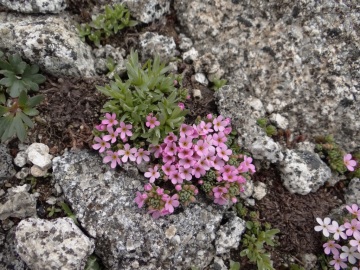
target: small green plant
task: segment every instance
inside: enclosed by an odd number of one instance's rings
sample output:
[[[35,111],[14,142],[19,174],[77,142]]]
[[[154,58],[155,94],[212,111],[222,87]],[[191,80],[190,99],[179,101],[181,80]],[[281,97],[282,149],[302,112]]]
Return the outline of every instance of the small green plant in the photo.
[[[290,270],[305,270],[305,268],[297,264],[291,264],[290,266]]]
[[[63,202],[60,204],[63,210],[67,215],[67,216],[71,218],[78,227],[79,225],[79,224],[77,220],[75,213],[74,215],[73,213],[68,205],[64,202]]]
[[[98,15],[93,21],[88,24],[83,24],[78,26],[78,30],[81,40],[85,41],[86,36],[91,41],[98,47],[102,38],[107,38],[117,33],[126,27],[131,27],[137,25],[136,21],[130,19],[130,13],[128,9],[124,5],[120,4],[116,4],[111,7],[107,5],[103,14]]]
[[[139,62],[137,52],[131,52],[126,64],[128,79],[124,82],[119,76],[115,75],[115,81],[111,81],[109,85],[101,86],[97,86],[98,90],[109,97],[111,99],[105,103],[103,111],[114,113],[118,116],[120,122],[125,121],[132,124],[132,133],[131,140],[135,140],[138,138],[142,138],[155,145],[157,145],[159,141],[164,139],[170,132],[177,130],[184,121],[187,110],[182,110],[178,105],[179,102],[184,101],[187,95],[187,90],[174,87],[174,76],[170,74],[166,75],[169,69],[160,61],[159,57],[155,57],[154,61],[148,60],[143,67]],[[156,118],[160,123],[158,126],[150,129],[145,126],[146,120],[149,115]]]
[[[53,205],[52,206],[47,208],[48,213],[48,217],[52,217],[55,213],[58,213],[62,211],[61,209],[55,207],[57,206]]]
[[[353,158],[357,161],[357,165],[350,171],[347,167],[345,163],[345,157],[346,153],[335,141],[332,135],[327,135],[325,136],[317,136],[315,139],[316,145],[315,150],[319,155],[330,167],[333,171],[342,174],[348,173],[349,178],[360,177],[360,168],[359,164],[360,158],[360,153],[354,153]]]
[[[229,270],[240,270],[240,264],[241,263],[237,262],[230,260],[230,265]]]
[[[100,265],[98,261],[99,260],[97,256],[93,254],[94,255],[90,255],[87,261],[85,268],[85,270],[99,270],[101,269]]]
[[[258,212],[253,211],[249,212],[240,202],[235,207],[236,211],[241,218],[250,219],[246,223],[246,229],[247,229],[241,242],[243,248],[239,256],[246,256],[251,262],[256,264],[258,270],[274,270],[273,266],[273,262],[271,261],[270,254],[267,253],[264,245],[273,246],[275,245],[274,238],[276,234],[280,232],[278,229],[271,229],[271,225],[266,222],[263,226],[259,221],[259,216]]]
[[[0,105],[0,137],[2,142],[6,141],[15,135],[16,135],[22,143],[25,140],[27,133],[26,131],[28,127],[33,128],[34,125],[32,121],[28,116],[36,116],[39,112],[34,107],[38,105],[43,99],[43,96],[40,95],[29,98],[25,91],[23,89],[18,98],[12,100],[9,106],[4,106]]]
[[[38,74],[39,68],[37,65],[29,65],[20,58],[19,54],[15,54],[8,57],[8,61],[4,60],[0,60],[0,74],[4,75],[5,78],[0,79],[0,84],[6,86],[7,88],[6,92],[13,98],[18,98],[20,94],[23,90],[27,93],[28,90],[38,91],[39,87],[38,84],[43,83],[46,79],[44,75]]]
[[[214,91],[218,91],[219,89],[225,85],[226,85],[227,81],[228,80],[217,78],[216,77],[214,78],[210,81],[214,84],[213,85],[212,87]]]
[[[266,132],[267,136],[271,137],[277,135],[278,132],[277,131],[276,127],[267,123],[269,122],[267,118],[260,118],[257,120],[257,124]]]

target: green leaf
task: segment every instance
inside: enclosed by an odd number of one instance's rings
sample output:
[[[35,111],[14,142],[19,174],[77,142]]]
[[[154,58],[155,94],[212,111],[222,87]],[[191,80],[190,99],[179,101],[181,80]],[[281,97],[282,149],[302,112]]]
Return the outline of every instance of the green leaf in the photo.
[[[4,121],[1,121],[0,125],[2,133],[1,140],[3,142],[9,139],[14,136],[16,132],[13,119],[15,118],[10,115],[8,116],[0,118]]]
[[[39,114],[39,111],[37,109],[33,108],[27,108],[23,109],[23,111],[26,115],[31,116],[35,116]]]
[[[34,96],[30,98],[29,98],[26,104],[26,106],[30,108],[34,107],[39,104],[43,101],[44,97],[43,95],[36,95],[38,96]]]
[[[17,114],[14,118],[13,122],[16,130],[16,134],[20,141],[23,142],[24,142],[25,139],[27,134],[26,135],[26,130],[24,126],[24,124],[20,116],[20,115]]]
[[[21,91],[27,88],[24,87],[24,86],[23,82],[17,79],[15,79],[12,83],[11,87],[10,88],[10,96],[13,98],[15,98],[19,96]]]
[[[62,202],[61,205],[62,208],[67,215],[67,216],[71,218],[78,227],[79,225],[79,224],[76,217],[73,213],[70,208],[66,203]]]
[[[26,91],[24,90],[22,91],[20,92],[22,93],[20,93],[18,101],[21,108],[25,107],[26,105],[27,100],[28,102],[28,97]]]
[[[10,126],[13,119],[13,117],[11,116],[8,116],[4,117],[0,117],[0,135],[1,139],[2,137],[5,132]],[[6,140],[7,138],[3,140],[2,141],[2,142]]]
[[[230,266],[229,270],[240,270],[240,264],[241,263],[237,262],[230,260]]]
[[[96,256],[92,255],[88,258],[85,268],[85,270],[100,270],[100,266],[97,260],[98,260]]]
[[[19,115],[22,120],[28,127],[33,128],[34,126],[34,125],[31,119],[26,115],[22,112],[17,112],[17,116]]]
[[[6,102],[6,98],[4,93],[0,93],[0,104],[5,104]]]
[[[9,113],[9,108],[4,106],[1,106],[0,104],[0,116],[1,116],[7,113],[8,111]]]

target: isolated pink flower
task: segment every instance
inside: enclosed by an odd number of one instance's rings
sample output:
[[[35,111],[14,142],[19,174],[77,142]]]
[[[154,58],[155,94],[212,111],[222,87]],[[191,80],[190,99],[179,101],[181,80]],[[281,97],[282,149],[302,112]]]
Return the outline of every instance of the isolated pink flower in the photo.
[[[358,164],[357,163],[356,161],[352,159],[352,155],[350,154],[346,154],[343,159],[345,165],[349,171],[354,171],[354,167]]]
[[[104,131],[106,129],[106,125],[104,124],[98,124],[100,125],[96,125],[95,128],[99,131]]]
[[[328,255],[331,253],[334,255],[339,255],[339,250],[341,250],[341,246],[338,244],[333,240],[330,240],[328,241],[323,245],[324,249],[324,253]]]
[[[160,123],[155,116],[152,116],[152,114],[149,114],[146,118],[147,122],[145,123],[148,128],[149,126],[149,129],[151,129],[155,127],[160,125]]]
[[[147,162],[151,159],[149,158],[150,152],[148,151],[146,151],[142,148],[140,148],[135,154],[137,164],[140,164],[142,161],[143,159],[146,163]]]
[[[132,136],[132,132],[131,131],[132,125],[130,124],[126,125],[124,122],[120,122],[120,137],[123,141],[128,135],[128,137]]]
[[[178,207],[179,205],[179,200],[178,202],[179,197],[178,194],[174,194],[172,197],[168,198],[168,199],[165,204],[165,209],[170,212],[168,213],[173,213],[174,211],[174,207]]]
[[[138,191],[136,193],[137,195],[135,199],[134,198],[134,203],[135,201],[138,205],[138,208],[141,208],[143,205],[148,196],[147,195],[146,193],[142,194]]]
[[[108,141],[112,140],[111,141],[111,143],[115,143],[120,130],[118,127],[115,131],[114,131],[112,126],[108,126],[107,129],[107,130],[109,134],[104,136],[103,135],[103,140]]]
[[[329,237],[329,228],[331,220],[331,219],[327,217],[323,220],[321,218],[317,217],[316,220],[320,225],[314,227],[315,231],[322,231],[325,237]]]
[[[156,164],[153,168],[149,168],[148,172],[147,172],[143,175],[147,178],[151,178],[149,180],[150,183],[153,183],[155,180],[156,179],[160,177],[160,173],[158,171],[158,167]]]
[[[99,150],[100,154],[101,153],[105,151],[105,149],[110,148],[110,143],[106,142],[106,141],[99,137],[95,137],[94,140],[99,143],[92,145],[92,148],[96,150]]]
[[[116,115],[117,114],[113,113],[111,115],[108,113],[105,114],[105,119],[102,120],[101,124],[106,125],[108,126],[106,127],[110,127],[119,123],[118,122],[116,119]]]
[[[179,110],[184,110],[185,108],[185,107],[184,103],[179,102],[178,105],[178,107],[181,109]]]
[[[120,166],[121,162],[119,158],[119,153],[118,152],[114,152],[110,150],[106,152],[106,156],[103,159],[103,163],[107,163],[111,162],[111,168],[113,168],[114,169],[117,165],[118,163]]]
[[[124,147],[125,148],[118,151],[119,153],[122,157],[122,159],[120,159],[124,162],[127,162],[129,158],[131,161],[135,161],[136,159],[135,154],[137,151],[137,149],[135,148],[131,148],[130,150],[130,146],[129,144],[125,144]]]

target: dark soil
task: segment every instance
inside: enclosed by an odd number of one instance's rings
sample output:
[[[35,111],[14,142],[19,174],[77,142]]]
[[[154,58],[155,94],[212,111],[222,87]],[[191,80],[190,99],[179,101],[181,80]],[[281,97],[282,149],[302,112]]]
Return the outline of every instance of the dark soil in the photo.
[[[37,109],[41,112],[35,119],[35,126],[28,138],[29,143],[40,142],[49,146],[51,154],[55,156],[61,155],[67,149],[91,149],[93,137],[92,131],[102,115],[101,109],[107,98],[96,90],[96,85],[103,85],[109,81],[106,77],[95,77],[90,79],[80,78],[57,78],[48,75],[46,82],[41,85],[39,93],[45,95],[45,100]],[[309,253],[322,254],[321,234],[314,232],[315,217],[325,217],[331,209],[339,205],[343,192],[343,186],[339,185],[335,187],[323,187],[317,192],[304,196],[291,194],[283,187],[278,172],[273,168],[261,170],[253,175],[254,181],[260,181],[266,183],[268,188],[268,194],[260,201],[256,202],[256,206],[252,210],[259,211],[261,221],[268,222],[275,228],[281,229],[277,239],[278,245],[270,250],[276,270],[290,259],[301,265],[300,254]],[[197,116],[204,116],[210,113],[217,113],[212,89],[197,84],[192,78],[194,72],[191,64],[181,63],[177,70],[184,75],[183,84],[188,90],[201,89],[203,98],[199,100],[189,99],[185,105],[191,111],[186,121],[191,124]],[[136,45],[140,33],[146,31],[156,31],[169,36],[173,36],[177,42],[177,34],[175,30],[176,19],[173,13],[160,21],[147,25],[142,25],[108,41],[115,47],[120,46],[127,51]],[[95,4],[96,0],[68,0],[69,6],[68,10],[77,17],[79,23],[90,22],[90,12]],[[50,181],[40,178],[37,182],[37,191],[41,194],[39,200],[39,215],[47,219],[46,210],[48,206],[45,202],[47,197],[51,195],[53,188]],[[240,258],[239,254],[242,246],[232,252],[232,261],[241,261],[241,269],[256,269],[255,265],[249,263],[246,258]],[[18,142],[15,138],[9,145],[14,158],[18,150]],[[17,185],[19,181],[15,178],[8,181],[8,187]],[[54,217],[66,215],[64,213],[54,214]]]

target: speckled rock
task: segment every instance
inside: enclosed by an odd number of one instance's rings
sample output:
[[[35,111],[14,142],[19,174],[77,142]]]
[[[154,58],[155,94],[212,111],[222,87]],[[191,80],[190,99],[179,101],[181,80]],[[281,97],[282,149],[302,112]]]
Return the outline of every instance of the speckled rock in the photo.
[[[11,178],[16,172],[12,163],[12,157],[9,152],[7,147],[3,144],[0,144],[0,161],[1,159],[0,166],[0,182],[1,184],[2,180],[6,180],[7,178]]]
[[[66,1],[64,0],[19,0],[15,1],[11,0],[0,0],[0,4],[1,4],[12,10],[24,13],[59,13],[63,11],[67,6]]]
[[[242,84],[249,93],[262,101],[268,113],[279,113],[288,120],[290,130],[295,134],[306,133],[310,136],[333,134],[337,142],[349,152],[360,145],[360,83],[360,60],[359,56],[360,38],[360,12],[358,8],[358,0],[340,1],[335,0],[321,1],[283,1],[280,5],[278,0],[229,1],[225,0],[204,1],[200,0],[175,0],[174,5],[182,30],[194,43],[193,47],[199,52],[200,57],[206,54],[212,55],[219,63],[229,84]]]
[[[347,205],[356,204],[360,205],[360,179],[358,178],[353,178],[350,182],[347,189],[345,193],[345,200]]]
[[[36,199],[33,195],[28,193],[29,189],[30,189],[30,185],[24,185],[8,189],[8,193],[0,202],[0,220],[4,220],[10,217],[23,218],[32,216],[36,216]]]
[[[92,55],[90,46],[81,41],[77,32],[72,22],[62,18],[51,16],[34,17],[28,16],[15,16],[12,14],[0,13],[0,32],[1,36],[0,43],[0,49],[5,49],[13,53],[19,52],[24,59],[37,64],[49,73],[56,76],[78,76],[89,77],[95,75],[94,62]]]
[[[20,258],[15,249],[15,245],[14,241],[15,237],[15,226],[8,231],[4,231],[0,230],[0,269],[5,270],[27,270],[29,269],[23,260]]]
[[[32,269],[67,269],[71,270],[84,269],[87,259],[92,253],[94,249],[94,245],[93,241],[83,234],[81,230],[76,226],[71,218],[61,218],[50,221],[40,219],[30,218],[21,221],[17,226],[15,236],[16,250],[20,256],[27,264]]]
[[[159,19],[165,14],[169,12],[170,8],[170,1],[166,0],[112,0],[113,3],[119,3],[123,2],[128,7],[130,11],[132,16],[137,20],[142,22],[147,23],[153,22],[154,20]]]
[[[295,193],[305,195],[311,192],[317,191],[325,182],[331,178],[331,171],[329,167],[320,159],[318,155],[314,153],[309,151],[295,150],[286,150],[284,159],[280,165],[281,177],[284,185],[291,193]]]
[[[145,60],[149,58],[153,58],[155,55],[159,55],[162,61],[167,61],[174,57],[175,53],[176,45],[172,37],[168,37],[152,32],[145,32],[144,34],[140,35],[139,40],[141,49],[140,52],[143,60]]]
[[[108,72],[110,72],[109,71],[106,64],[107,64],[108,59],[111,58],[116,66],[114,71],[108,74],[109,78],[112,79],[116,73],[120,76],[121,76],[126,72],[125,61],[124,63],[124,58],[126,54],[125,50],[120,48],[115,48],[110,45],[106,45],[101,47],[93,50],[93,51],[95,58],[95,68],[97,73],[100,74],[104,74]]]
[[[265,160],[274,163],[282,160],[283,156],[280,145],[272,140],[274,139],[267,136],[263,130],[256,124],[256,120],[264,116],[265,114],[265,110],[260,100],[246,93],[244,88],[241,85],[235,86],[226,85],[216,92],[215,94],[220,114],[226,117],[230,117],[233,127],[236,128],[240,135],[239,144],[250,151],[254,159]]]
[[[230,249],[237,249],[241,239],[241,236],[244,232],[246,227],[245,226],[245,221],[240,218],[233,213],[232,214],[229,218],[229,220],[225,225],[221,225],[219,231],[218,229],[217,234],[218,238],[216,240],[215,244],[216,250],[216,254],[218,255],[231,252],[230,251]]]
[[[62,188],[66,199],[71,205],[77,217],[86,231],[96,239],[96,251],[108,269],[133,269],[133,264],[140,269],[187,269],[195,265],[201,269],[210,264],[215,254],[215,248],[213,244],[216,238],[216,232],[222,219],[222,214],[225,208],[201,202],[193,204],[176,214],[155,220],[142,209],[138,209],[134,201],[136,191],[141,190],[146,180],[142,175],[134,175],[135,171],[126,172],[110,170],[108,166],[103,164],[100,156],[96,153],[85,151],[79,151],[78,153],[70,152],[61,157],[56,157],[53,161],[53,172],[54,178]]]

